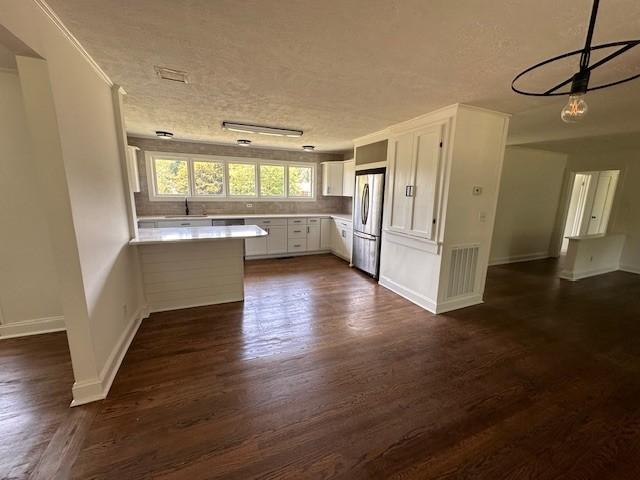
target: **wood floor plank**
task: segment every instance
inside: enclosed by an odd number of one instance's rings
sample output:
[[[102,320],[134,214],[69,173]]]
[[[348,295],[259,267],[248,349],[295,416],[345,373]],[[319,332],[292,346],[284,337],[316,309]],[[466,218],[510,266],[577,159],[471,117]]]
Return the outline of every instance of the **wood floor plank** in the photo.
[[[11,465],[14,473],[68,476],[75,479],[456,479],[467,478],[490,479],[636,479],[640,466],[640,276],[619,272],[573,283],[556,279],[557,261],[539,261],[490,268],[484,304],[436,317],[394,294],[331,255],[247,262],[244,302],[153,314],[141,327],[125,359],[107,400],[78,410],[93,408],[83,419],[62,418],[52,404],[41,399],[53,370],[34,379],[28,409],[17,406],[18,414],[50,417],[48,431],[32,441],[33,451],[9,462],[0,447],[0,466]],[[6,425],[15,439],[28,438],[17,423],[7,423],[13,407],[11,400],[0,403],[0,426]],[[12,399],[24,386],[11,382],[1,385]],[[67,450],[69,460],[46,461],[52,452]],[[20,376],[22,364],[9,360],[4,369]],[[25,355],[16,344],[11,355]]]

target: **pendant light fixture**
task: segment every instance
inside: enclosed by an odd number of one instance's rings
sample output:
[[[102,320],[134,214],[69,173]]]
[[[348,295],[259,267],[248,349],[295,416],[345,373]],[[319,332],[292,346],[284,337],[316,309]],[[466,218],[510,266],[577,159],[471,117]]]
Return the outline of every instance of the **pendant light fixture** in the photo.
[[[614,42],[592,46],[592,41],[599,5],[599,0],[594,0],[591,13],[585,44],[582,49],[568,52],[541,62],[526,69],[517,75],[512,82],[512,90],[519,94],[531,96],[569,96],[568,102],[561,111],[561,119],[567,123],[575,123],[584,118],[588,111],[588,107],[585,97],[587,92],[606,88],[621,84],[640,77],[640,73],[615,81],[600,85],[590,86],[589,83],[591,72],[638,45],[640,40],[631,40]],[[563,59],[580,55],[579,70],[573,76],[542,92],[527,91],[517,86],[517,82],[533,71]],[[613,52],[594,63],[590,65],[590,56],[593,51],[613,48],[618,47]],[[564,87],[570,84],[570,90],[559,91]]]

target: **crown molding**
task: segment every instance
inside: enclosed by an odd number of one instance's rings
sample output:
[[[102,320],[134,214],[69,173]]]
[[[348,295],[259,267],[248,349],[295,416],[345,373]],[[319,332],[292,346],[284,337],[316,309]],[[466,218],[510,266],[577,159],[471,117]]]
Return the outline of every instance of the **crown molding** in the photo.
[[[84,48],[74,35],[68,29],[61,20],[46,2],[45,0],[33,0],[36,5],[40,8],[51,21],[62,33],[91,66],[98,76],[111,88],[114,84],[112,81],[91,56]]]

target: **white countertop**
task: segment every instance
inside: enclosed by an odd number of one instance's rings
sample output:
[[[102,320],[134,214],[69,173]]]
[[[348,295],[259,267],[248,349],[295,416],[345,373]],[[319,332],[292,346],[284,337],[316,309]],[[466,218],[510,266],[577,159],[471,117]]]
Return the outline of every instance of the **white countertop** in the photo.
[[[230,239],[243,239],[267,236],[267,232],[259,227],[252,225],[236,225],[232,226],[211,226],[189,227],[163,228],[148,228],[140,229],[137,237],[129,242],[130,245],[141,245],[192,242],[212,241]]]
[[[139,216],[138,221],[176,220],[187,220],[210,219],[214,220],[229,219],[244,219],[267,218],[310,218],[314,217],[329,218],[335,218],[348,221],[352,221],[352,217],[351,214],[341,213],[307,213],[285,214],[218,214],[202,216],[204,215],[174,216]]]

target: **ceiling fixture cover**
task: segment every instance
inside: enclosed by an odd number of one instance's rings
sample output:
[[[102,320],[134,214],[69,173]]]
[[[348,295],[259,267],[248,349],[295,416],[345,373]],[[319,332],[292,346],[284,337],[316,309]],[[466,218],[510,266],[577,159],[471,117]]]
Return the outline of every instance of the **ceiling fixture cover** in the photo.
[[[187,72],[159,66],[155,65],[154,69],[160,79],[177,82],[188,84],[189,82]]]
[[[303,135],[303,131],[299,130],[274,127],[256,125],[236,123],[224,121],[222,124],[223,129],[235,132],[247,133],[274,136],[295,137],[299,137]]]
[[[308,152],[311,152],[315,150],[315,146],[311,145],[306,145],[302,146],[302,149]]]
[[[162,139],[168,140],[172,139],[174,135],[172,132],[164,131],[157,131],[155,132],[156,136],[157,136]]]
[[[248,146],[252,143],[251,140],[245,139],[238,139],[237,141],[238,145],[243,146]]]
[[[588,111],[588,107],[584,97],[587,92],[601,89],[621,84],[640,77],[640,73],[616,81],[589,87],[589,80],[591,72],[636,46],[640,44],[640,40],[627,40],[591,46],[599,4],[599,0],[594,0],[586,38],[585,45],[582,49],[569,52],[560,55],[543,61],[526,69],[517,75],[512,82],[512,90],[518,94],[533,96],[556,96],[569,95],[569,100],[561,112],[561,119],[567,123],[573,123],[582,119]],[[525,91],[516,86],[516,82],[531,72],[554,62],[580,54],[579,71],[570,78],[542,92]],[[608,49],[618,47],[611,53],[589,66],[591,52],[603,49]],[[571,84],[570,90],[558,91],[569,84]]]

